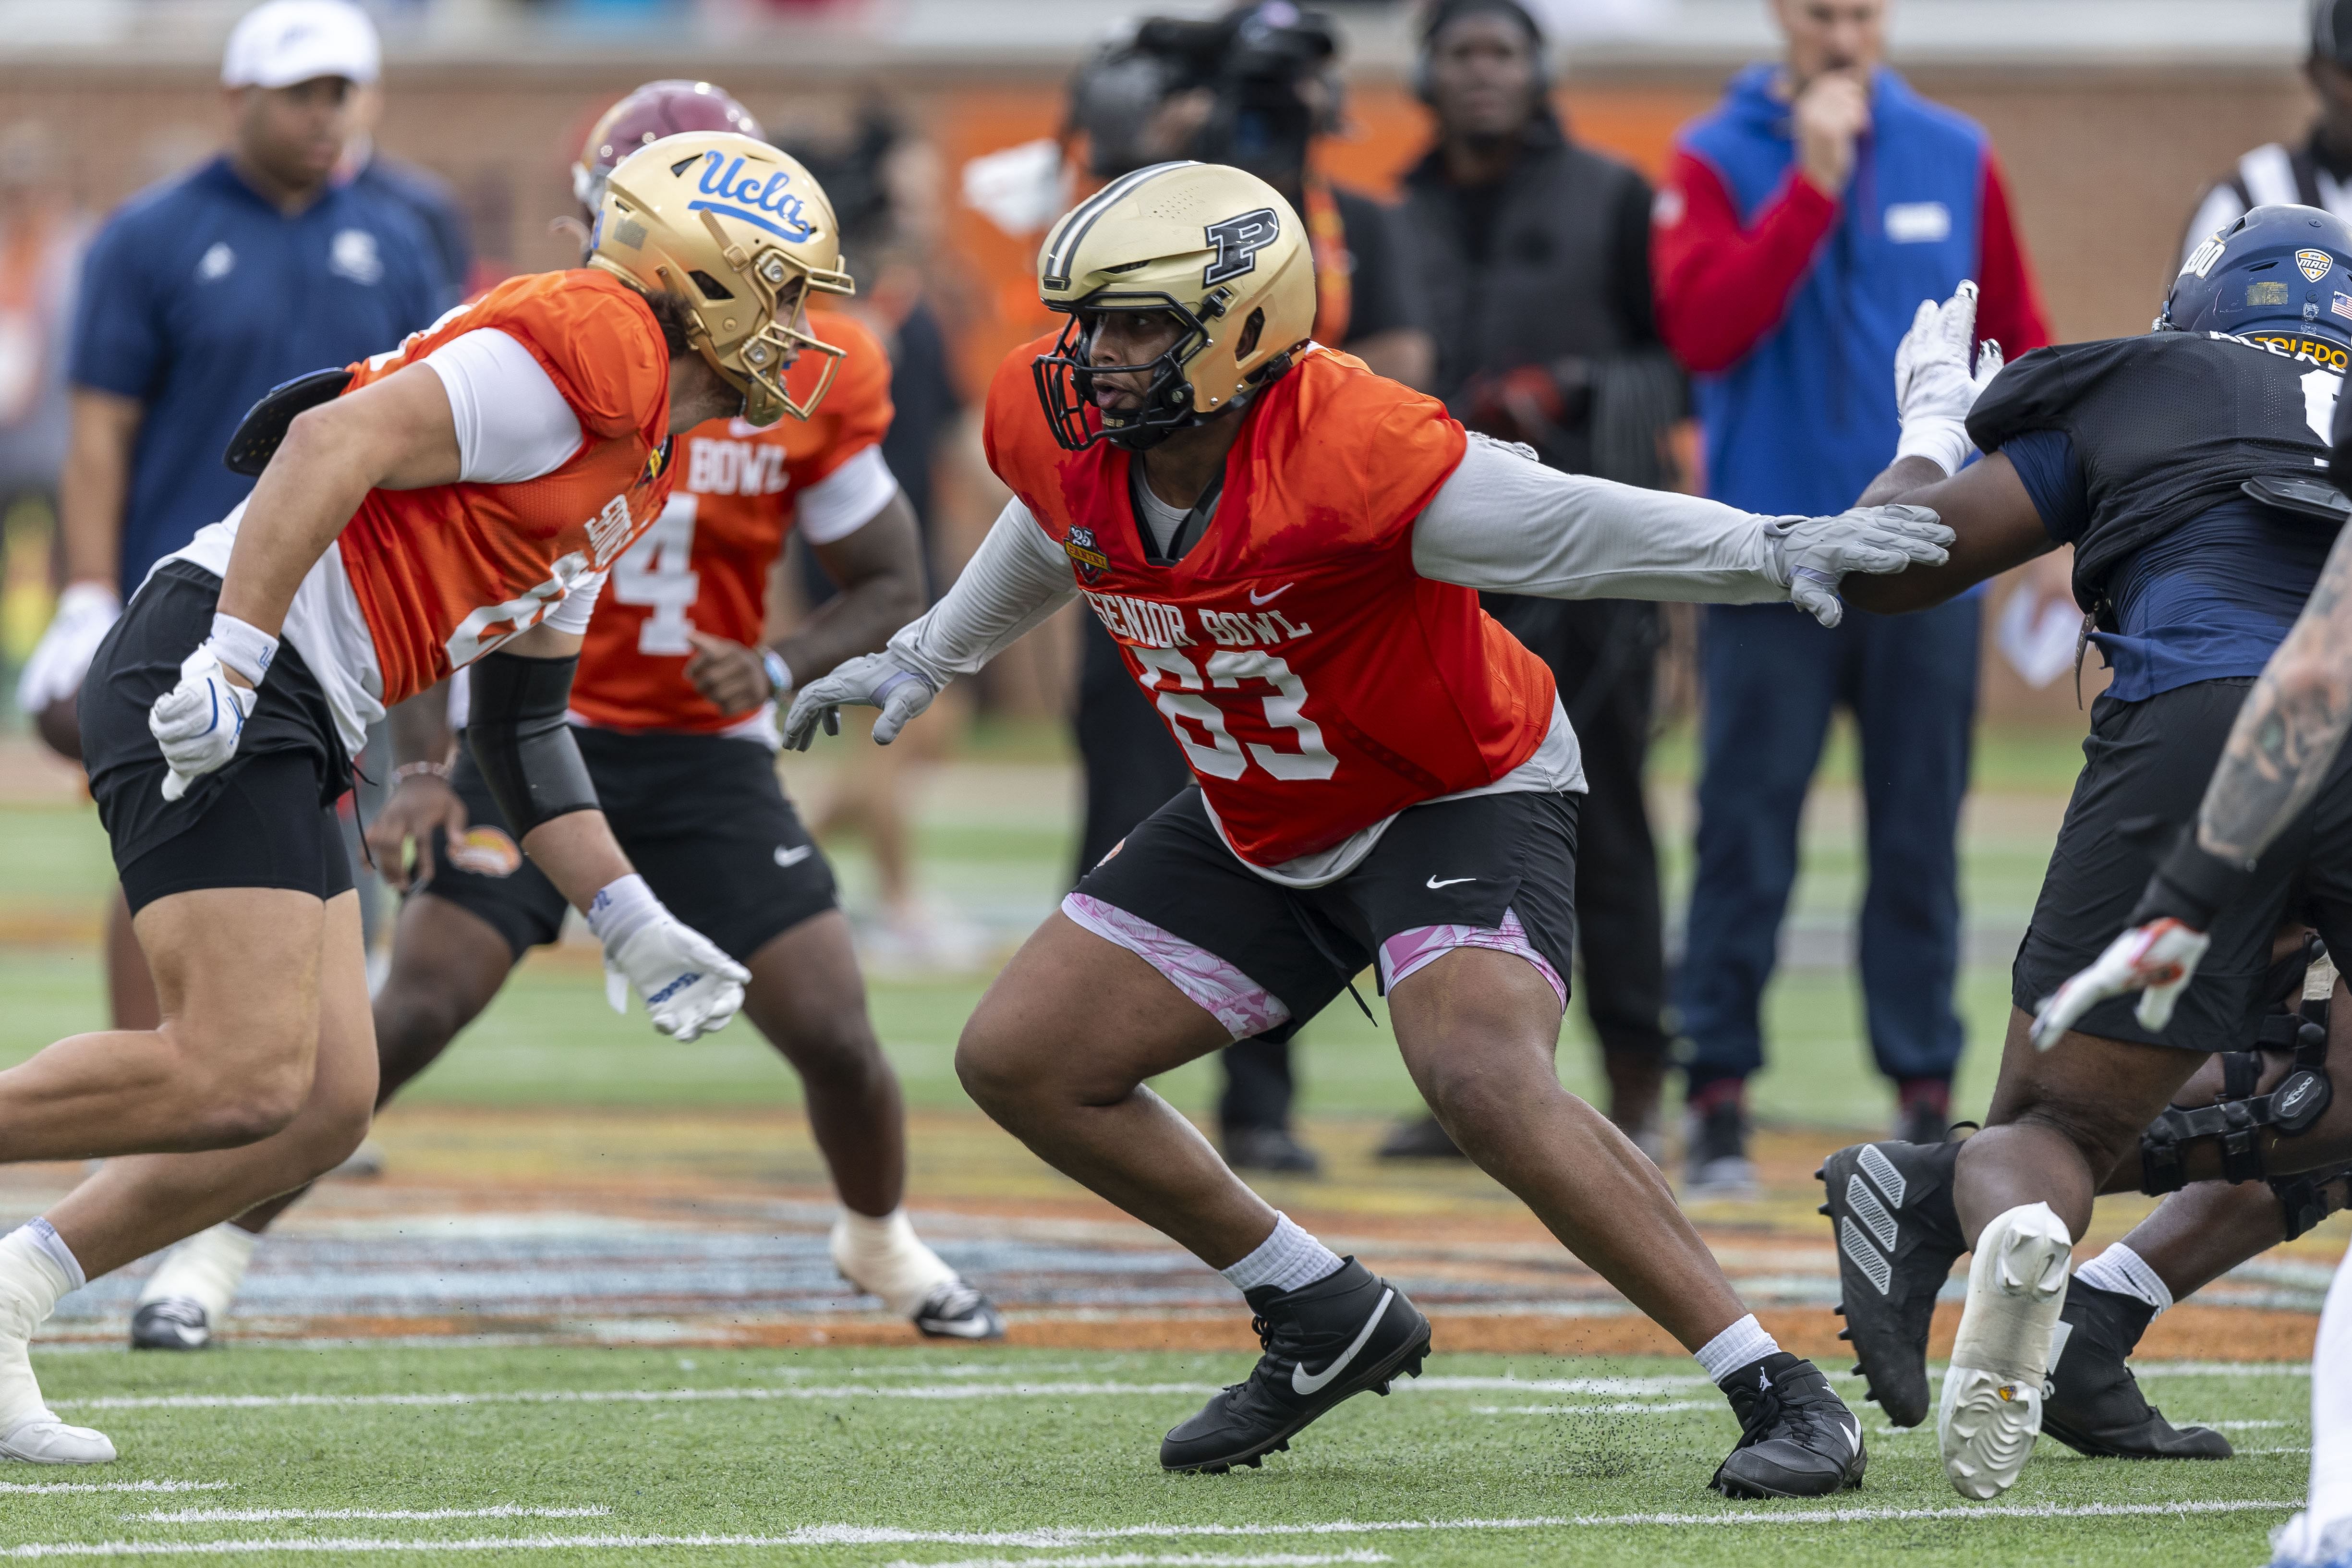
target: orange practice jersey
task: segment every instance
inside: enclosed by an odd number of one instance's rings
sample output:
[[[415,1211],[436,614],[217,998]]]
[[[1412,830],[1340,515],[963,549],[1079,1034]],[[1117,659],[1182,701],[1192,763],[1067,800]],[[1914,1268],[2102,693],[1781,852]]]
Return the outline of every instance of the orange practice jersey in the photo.
[[[1314,347],[1257,398],[1228,458],[1214,518],[1200,541],[1172,566],[1149,564],[1129,487],[1129,455],[1104,442],[1073,454],[1055,444],[1037,398],[1030,364],[1053,341],[1044,337],[1008,356],[991,386],[983,434],[990,463],[1069,558],[1079,586],[1178,741],[1231,845],[1248,861],[1267,867],[1332,847],[1404,806],[1495,782],[1534,754],[1551,722],[1555,685],[1547,668],[1482,611],[1474,590],[1423,579],[1413,569],[1411,524],[1461,461],[1467,438],[1440,403],[1371,374],[1354,357]]]
[[[799,495],[887,435],[893,413],[887,353],[870,332],[847,314],[833,310],[816,317],[817,335],[846,350],[823,401],[806,423],[788,416],[764,430],[731,419],[709,421],[680,437],[675,458],[676,489],[659,518],[619,560],[594,609],[572,695],[571,711],[592,725],[622,730],[718,731],[743,723],[746,714],[727,715],[700,694],[684,674],[691,629],[751,646],[761,641],[768,576],[792,527]],[[786,378],[796,400],[811,394],[823,369],[821,355],[803,355]]]
[[[342,563],[375,646],[387,708],[414,695],[544,619],[582,577],[608,567],[660,511],[667,495],[668,355],[659,326],[643,298],[609,274],[583,268],[510,279],[404,341],[399,348],[354,365],[352,390],[377,381],[467,331],[496,328],[520,342],[547,374],[581,424],[582,446],[562,467],[537,479],[506,484],[459,483],[404,491],[372,490],[338,539]]]

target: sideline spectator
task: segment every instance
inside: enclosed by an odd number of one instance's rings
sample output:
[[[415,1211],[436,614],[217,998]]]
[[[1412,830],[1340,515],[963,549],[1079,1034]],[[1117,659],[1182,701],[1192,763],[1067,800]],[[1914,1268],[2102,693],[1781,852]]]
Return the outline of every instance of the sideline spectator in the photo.
[[[1650,287],[1650,187],[1633,169],[1573,143],[1551,108],[1543,32],[1519,0],[1443,0],[1426,22],[1417,86],[1436,119],[1436,145],[1405,177],[1404,212],[1439,356],[1433,389],[1469,427],[1534,447],[1549,467],[1660,488],[1672,479],[1664,442],[1687,405],[1682,375],[1656,333]],[[1549,665],[1580,743],[1589,790],[1580,807],[1577,903],[1581,996],[1601,1046],[1612,1121],[1656,1161],[1664,1160],[1656,1118],[1668,1055],[1659,871],[1642,784],[1651,730],[1659,617],[1654,605],[1616,600],[1568,601],[1487,594],[1485,608]],[[1387,1157],[1458,1154],[1434,1117],[1404,1122],[1381,1149]]]
[[[70,708],[91,654],[152,564],[242,502],[252,481],[226,468],[221,455],[244,412],[275,384],[385,350],[434,320],[453,295],[428,237],[409,209],[331,180],[348,138],[352,89],[377,78],[378,43],[365,15],[341,0],[269,0],[239,21],[226,47],[221,81],[231,132],[227,149],[190,174],[139,194],[105,222],[86,259],[70,351],[71,426],[59,505],[68,586],[28,671],[28,696],[47,709],[43,730],[79,752]],[[109,925],[110,987],[117,1027],[155,1027],[153,991],[119,895]]]
[[[1924,100],[1883,63],[1886,0],[1773,0],[1787,54],[1734,77],[1718,108],[1682,129],[1654,207],[1654,265],[1661,331],[1696,380],[1711,495],[1735,506],[1771,513],[1834,511],[1850,505],[1893,454],[1899,429],[1891,363],[1920,300],[1945,298],[1966,278],[1981,284],[1979,331],[2015,356],[2050,341],[1986,133],[1958,113]],[[1767,606],[1706,608],[1702,658],[1705,713],[1695,881],[1680,987],[1681,1020],[1689,1040],[1688,1194],[1727,1196],[1753,1192],[1743,1086],[1764,1059],[1759,1012],[1798,864],[1800,816],[1835,706],[1852,710],[1859,731],[1869,874],[1857,941],[1870,1047],[1898,1091],[1897,1137],[1930,1143],[1946,1136],[1950,1083],[1964,1039],[1954,1000],[1959,935],[1956,827],[1969,773],[1981,607],[1976,596],[1893,618],[1850,610],[1835,630]]]
[[[2231,174],[2209,188],[2191,216],[2180,246],[2183,260],[2207,237],[2228,226],[2253,206],[2283,203],[2315,206],[2352,221],[2352,0],[2320,0],[2312,11],[2310,47],[2304,70],[2319,101],[2320,112],[2305,140],[2293,150],[2279,142],[2264,143],[2242,156]]]
[[[494,276],[478,276],[470,220],[455,189],[438,174],[385,153],[373,136],[384,105],[381,84],[370,83],[356,87],[352,111],[352,129],[336,173],[336,183],[355,185],[370,197],[403,205],[412,212],[429,236],[442,270],[455,295],[468,297],[498,280]]]

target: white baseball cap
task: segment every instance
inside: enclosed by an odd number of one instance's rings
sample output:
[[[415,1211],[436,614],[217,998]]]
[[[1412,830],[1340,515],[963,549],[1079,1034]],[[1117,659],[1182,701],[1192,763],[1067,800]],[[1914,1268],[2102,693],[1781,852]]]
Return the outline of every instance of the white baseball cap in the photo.
[[[341,77],[359,83],[373,83],[379,75],[380,47],[374,26],[363,11],[343,0],[269,0],[243,16],[230,35],[223,59],[222,82],[226,87],[281,88],[323,77]]]

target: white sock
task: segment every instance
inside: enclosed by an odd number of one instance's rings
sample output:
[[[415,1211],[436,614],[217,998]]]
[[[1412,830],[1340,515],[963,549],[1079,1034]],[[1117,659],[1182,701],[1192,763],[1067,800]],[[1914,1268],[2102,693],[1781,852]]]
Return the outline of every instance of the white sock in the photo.
[[[1763,1330],[1752,1312],[1737,1321],[1693,1353],[1711,1380],[1719,1383],[1729,1374],[1780,1350],[1774,1337]]]
[[[2074,1271],[2074,1279],[2092,1287],[2135,1299],[2153,1307],[2159,1315],[2173,1304],[2173,1295],[2152,1268],[2133,1248],[2119,1241]]]
[[[910,1317],[938,1286],[955,1278],[955,1271],[918,1238],[903,1208],[877,1218],[844,1208],[831,1234],[830,1255],[844,1276],[862,1290],[881,1298],[891,1313]]]
[[[1328,1277],[1344,1266],[1342,1258],[1277,1210],[1275,1228],[1267,1238],[1241,1260],[1219,1271],[1234,1287],[1244,1291],[1267,1285],[1286,1293]]]
[[[226,1221],[187,1237],[173,1247],[146,1280],[136,1301],[141,1306],[169,1299],[194,1300],[205,1310],[208,1324],[217,1329],[238,1293],[258,1237]]]
[[[45,1218],[35,1218],[0,1239],[0,1436],[29,1422],[57,1420],[45,1404],[29,1364],[26,1344],[63,1295],[85,1283],[81,1267]]]

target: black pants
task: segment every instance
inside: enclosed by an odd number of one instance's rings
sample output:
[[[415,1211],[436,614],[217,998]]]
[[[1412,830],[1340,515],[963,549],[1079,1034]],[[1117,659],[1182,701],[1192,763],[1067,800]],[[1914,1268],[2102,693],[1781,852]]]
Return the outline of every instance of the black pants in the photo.
[[[1138,825],[1193,782],[1182,753],[1127,668],[1114,642],[1094,616],[1082,617],[1082,652],[1077,700],[1073,724],[1085,773],[1086,807],[1075,883]],[[1253,1038],[1235,1043],[1221,1053],[1227,1078],[1218,1109],[1223,1130],[1287,1127],[1294,1091],[1288,1043]]]
[[[1670,1046],[1662,1020],[1665,995],[1662,909],[1657,857],[1642,784],[1653,721],[1655,654],[1662,636],[1656,606],[1630,601],[1566,601],[1485,594],[1482,606],[1550,668],[1581,749],[1589,792],[1580,805],[1576,907],[1582,978],[1579,987],[1603,1051],[1665,1061]]]

